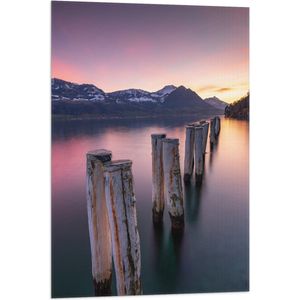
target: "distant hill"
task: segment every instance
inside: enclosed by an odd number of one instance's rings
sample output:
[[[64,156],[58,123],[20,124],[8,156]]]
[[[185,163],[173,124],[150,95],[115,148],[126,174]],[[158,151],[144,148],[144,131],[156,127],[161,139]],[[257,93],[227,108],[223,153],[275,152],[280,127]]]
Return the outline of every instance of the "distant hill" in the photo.
[[[248,94],[237,101],[227,106],[225,110],[225,117],[240,119],[245,120],[249,120],[249,96],[250,98],[249,92]]]
[[[139,89],[129,89],[106,93],[94,85],[90,84],[78,84],[54,78],[52,81],[52,114],[55,116],[66,116],[110,118],[128,118],[154,116],[170,116],[180,114],[191,114],[202,113],[221,114],[223,111],[214,107],[206,102],[193,91],[182,86],[177,87],[172,85],[168,85],[157,91],[151,92]]]
[[[205,97],[204,101],[209,104],[215,107],[216,108],[224,111],[226,107],[229,104],[221,100],[215,96],[212,97],[206,98]]]

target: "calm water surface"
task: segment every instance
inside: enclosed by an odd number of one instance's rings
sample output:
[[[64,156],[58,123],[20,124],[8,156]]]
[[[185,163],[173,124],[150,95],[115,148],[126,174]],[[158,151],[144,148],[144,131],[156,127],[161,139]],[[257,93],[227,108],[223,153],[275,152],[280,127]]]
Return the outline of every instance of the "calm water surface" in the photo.
[[[151,133],[167,133],[168,137],[180,138],[180,150],[181,170],[183,170],[185,132],[184,125],[189,122],[198,120],[195,118],[170,120],[100,121],[54,121],[52,131],[52,297],[94,296],[91,272],[91,263],[85,192],[85,153],[91,149],[102,148],[112,150],[114,159],[133,159],[133,170],[137,203],[138,226],[141,240],[143,294],[185,293],[235,291],[246,291],[249,287],[248,239],[249,213],[248,158],[248,122],[226,119],[221,119],[221,130],[217,147],[212,151],[207,147],[205,163],[205,173],[201,188],[192,182],[189,186],[184,186],[185,204],[185,229],[182,237],[172,237],[169,217],[165,210],[163,229],[155,229],[152,224],[151,183]]]

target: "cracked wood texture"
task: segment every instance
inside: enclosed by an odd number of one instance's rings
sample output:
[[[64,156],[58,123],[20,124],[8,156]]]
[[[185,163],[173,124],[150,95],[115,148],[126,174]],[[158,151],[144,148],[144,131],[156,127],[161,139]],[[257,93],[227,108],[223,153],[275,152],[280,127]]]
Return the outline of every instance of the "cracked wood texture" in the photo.
[[[153,222],[161,222],[163,217],[164,207],[164,183],[163,164],[162,141],[162,139],[166,137],[166,134],[151,134],[152,154],[152,206]]]
[[[167,139],[163,139],[163,164],[164,176],[165,196],[169,214],[171,219],[172,229],[177,230],[184,228],[184,216],[183,195],[181,174],[180,170],[179,149],[179,139]]]
[[[136,205],[136,200],[134,192],[134,188],[133,177],[131,167],[133,163],[129,160],[121,160],[119,161],[113,161],[105,166],[105,181],[106,201],[108,212],[109,221],[112,237],[112,242],[113,256],[117,285],[117,291],[118,295],[137,295],[142,293],[141,284],[141,265],[140,240],[137,226]]]
[[[188,125],[187,127],[186,125],[185,147],[184,169],[184,181],[189,181],[191,178],[193,172],[194,166],[194,144],[195,132],[194,128],[196,128],[192,125]]]
[[[203,174],[204,170],[204,160],[203,149],[204,141],[203,143],[205,132],[205,128],[204,130],[203,126],[197,126],[199,127],[195,127],[195,173],[196,181],[200,182],[202,179]]]
[[[86,169],[87,205],[88,221],[91,252],[92,270],[93,281],[96,295],[111,295],[112,265],[112,256],[110,230],[106,206],[104,182],[103,164],[111,160],[112,155],[111,151],[101,149],[88,152],[86,155]]]

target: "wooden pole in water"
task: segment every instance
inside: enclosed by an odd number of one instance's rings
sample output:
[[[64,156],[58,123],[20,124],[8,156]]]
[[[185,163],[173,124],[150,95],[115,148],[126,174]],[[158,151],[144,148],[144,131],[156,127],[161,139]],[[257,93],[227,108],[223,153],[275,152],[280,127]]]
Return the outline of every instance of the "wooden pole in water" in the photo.
[[[155,223],[159,223],[163,220],[164,204],[164,187],[163,164],[162,141],[162,139],[166,137],[166,134],[151,134],[152,152],[152,208],[153,220]]]
[[[193,126],[188,125],[186,128],[185,148],[184,170],[184,181],[186,182],[190,181],[190,179],[192,175],[194,167],[194,141],[195,127]]]
[[[215,132],[216,136],[218,136],[220,131],[220,118],[221,117],[217,116],[215,118]]]
[[[163,164],[164,174],[165,194],[168,210],[171,220],[173,230],[182,230],[184,226],[184,212],[183,199],[182,182],[180,169],[179,150],[179,139],[173,139],[167,138],[163,140]]]
[[[204,169],[204,159],[203,155],[204,135],[205,134],[203,126],[197,126],[199,127],[195,127],[195,177],[197,182],[199,182],[202,180]]]
[[[101,149],[88,152],[86,155],[87,161],[86,160],[87,200],[87,207],[89,231],[92,265],[92,273],[95,292],[96,296],[105,295],[111,295],[112,267],[112,255],[110,230],[106,206],[104,182],[103,164],[111,160],[112,155],[111,151]]]
[[[209,123],[208,122],[204,122],[202,126],[204,130],[203,141],[203,155],[205,155],[207,142],[208,136],[209,127]]]
[[[134,192],[133,181],[133,177],[131,167],[133,163],[129,160],[113,161],[105,165],[105,183],[106,201],[108,212],[109,221],[112,237],[112,241],[113,257],[115,269],[118,295],[138,295],[142,293],[141,284],[141,267],[140,240],[137,226],[136,205],[136,200]]]
[[[210,121],[210,141],[211,147],[214,143],[215,145],[216,140],[215,127],[215,120],[213,117]]]

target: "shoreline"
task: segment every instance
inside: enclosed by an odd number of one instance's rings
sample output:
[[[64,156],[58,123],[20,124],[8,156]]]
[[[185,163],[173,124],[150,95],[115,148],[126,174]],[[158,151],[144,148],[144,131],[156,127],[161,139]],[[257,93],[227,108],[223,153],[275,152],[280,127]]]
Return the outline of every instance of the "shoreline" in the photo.
[[[69,115],[62,115],[52,114],[50,119],[54,122],[55,121],[70,121],[91,120],[100,120],[98,121],[105,120],[136,120],[159,119],[178,118],[193,117],[202,116],[202,117],[216,115],[220,116],[225,114],[221,111],[213,111],[211,112],[197,113],[185,114],[181,114],[175,113],[177,114],[158,115],[132,116],[108,116],[86,115],[77,116]]]

